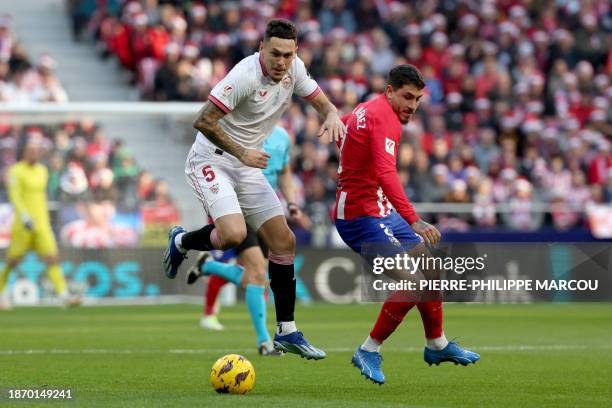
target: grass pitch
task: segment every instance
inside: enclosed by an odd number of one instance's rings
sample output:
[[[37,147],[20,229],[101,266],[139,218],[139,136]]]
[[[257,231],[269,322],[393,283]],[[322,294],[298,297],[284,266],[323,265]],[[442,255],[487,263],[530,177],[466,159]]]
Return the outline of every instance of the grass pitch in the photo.
[[[609,407],[612,400],[612,304],[445,305],[445,330],[450,339],[456,336],[462,345],[481,354],[481,362],[465,368],[447,363],[430,367],[422,360],[423,332],[418,311],[413,309],[398,330],[383,346],[383,367],[388,384],[380,386],[367,382],[350,363],[351,355],[370,330],[380,305],[318,305],[297,308],[298,325],[312,343],[328,351],[328,357],[321,361],[307,361],[292,355],[276,358],[261,358],[256,354],[254,335],[244,304],[224,309],[220,317],[227,330],[220,332],[208,332],[197,327],[201,308],[194,305],[108,307],[92,307],[68,310],[53,308],[22,308],[0,314],[0,406],[49,406],[49,402],[9,402],[7,388],[73,388],[74,401],[52,405],[99,407],[200,406],[231,407],[384,407]],[[219,395],[214,392],[208,381],[210,367],[217,358],[227,353],[241,353],[251,360],[256,369],[256,384],[252,393],[245,396]],[[269,317],[275,313],[269,307]]]

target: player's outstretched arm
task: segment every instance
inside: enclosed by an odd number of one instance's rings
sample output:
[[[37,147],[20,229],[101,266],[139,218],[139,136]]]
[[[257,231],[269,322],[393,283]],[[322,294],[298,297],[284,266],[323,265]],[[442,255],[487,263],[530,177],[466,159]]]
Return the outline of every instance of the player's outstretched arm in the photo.
[[[225,114],[221,109],[211,102],[207,102],[200,111],[197,118],[193,123],[193,126],[218,147],[237,158],[244,164],[251,167],[262,168],[266,168],[269,156],[266,152],[254,149],[248,149],[240,145],[231,139],[225,132],[218,122]]]
[[[335,106],[332,104],[324,93],[320,92],[315,98],[310,101],[311,104],[324,119],[324,122],[321,127],[317,136],[321,138],[322,137],[330,143],[344,138],[346,131],[346,126],[342,121]]]

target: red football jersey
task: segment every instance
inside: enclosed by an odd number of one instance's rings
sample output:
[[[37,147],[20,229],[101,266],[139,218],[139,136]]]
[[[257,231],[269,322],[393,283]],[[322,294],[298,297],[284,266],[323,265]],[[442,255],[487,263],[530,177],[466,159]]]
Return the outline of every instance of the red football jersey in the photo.
[[[420,219],[403,190],[396,167],[396,160],[402,129],[402,125],[385,95],[381,95],[356,107],[351,114],[345,115],[342,119],[347,126],[346,136],[339,142],[340,152],[340,162],[338,170],[338,186],[336,196],[335,219],[349,220],[362,216],[384,217],[388,215],[393,207],[410,224]]]

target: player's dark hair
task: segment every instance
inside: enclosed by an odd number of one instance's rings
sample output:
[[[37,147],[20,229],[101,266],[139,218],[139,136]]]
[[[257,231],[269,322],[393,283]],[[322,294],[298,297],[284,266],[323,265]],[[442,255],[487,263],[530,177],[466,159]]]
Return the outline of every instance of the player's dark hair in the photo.
[[[283,39],[291,39],[297,41],[297,30],[295,26],[291,21],[284,19],[272,19],[267,25],[264,37],[264,41],[269,41],[270,38],[275,37]]]
[[[395,91],[405,85],[413,85],[419,90],[425,88],[425,83],[421,72],[414,66],[410,64],[402,64],[391,69],[388,75],[387,84],[392,86]]]

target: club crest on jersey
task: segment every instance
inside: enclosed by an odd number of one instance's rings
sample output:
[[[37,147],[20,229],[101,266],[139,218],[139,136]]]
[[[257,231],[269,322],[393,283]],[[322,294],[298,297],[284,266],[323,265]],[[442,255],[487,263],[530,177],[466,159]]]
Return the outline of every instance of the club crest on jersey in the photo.
[[[395,141],[392,140],[388,138],[386,138],[385,141],[385,148],[386,152],[393,156],[395,155]]]
[[[217,183],[211,184],[213,185],[208,186],[209,190],[214,194],[217,194],[219,191],[219,184]]]
[[[283,87],[287,89],[291,86],[291,77],[287,75],[281,81]]]
[[[260,98],[261,96],[262,98],[266,96],[268,92],[269,91],[259,91]]]
[[[224,86],[222,93],[223,96],[226,97],[233,91],[233,86],[229,85],[225,85],[227,86]]]

